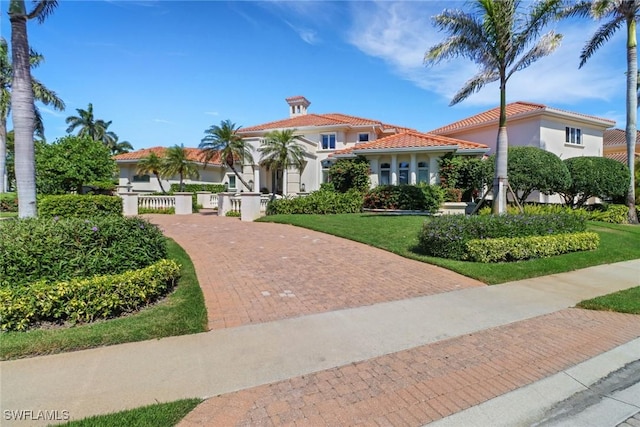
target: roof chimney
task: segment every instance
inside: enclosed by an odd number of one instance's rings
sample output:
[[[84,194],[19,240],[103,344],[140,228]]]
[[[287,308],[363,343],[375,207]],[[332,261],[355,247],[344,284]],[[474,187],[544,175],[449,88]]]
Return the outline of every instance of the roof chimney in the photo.
[[[307,108],[311,103],[303,96],[296,96],[287,98],[286,99],[289,106],[290,117],[295,117],[305,115],[307,114]]]

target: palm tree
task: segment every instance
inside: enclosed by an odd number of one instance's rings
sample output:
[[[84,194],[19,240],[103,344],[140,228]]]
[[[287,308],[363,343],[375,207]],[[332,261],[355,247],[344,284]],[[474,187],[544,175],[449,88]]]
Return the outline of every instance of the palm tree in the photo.
[[[15,133],[15,166],[20,218],[35,217],[37,213],[36,200],[35,171],[34,126],[34,95],[30,70],[30,52],[27,34],[27,20],[36,18],[41,23],[51,14],[57,5],[57,0],[37,0],[32,11],[28,12],[24,0],[10,0],[9,7],[9,15],[11,27],[12,75],[11,98],[13,128]]]
[[[166,193],[165,189],[164,189],[162,184],[160,171],[163,167],[163,159],[152,152],[147,156],[141,159],[140,160],[137,165],[137,174],[147,174],[152,173],[156,178],[161,189],[162,193]]]
[[[184,145],[176,145],[167,149],[164,157],[162,160],[160,173],[164,176],[172,176],[179,175],[180,191],[184,191],[184,185],[183,178],[199,178],[199,173],[196,164],[188,159],[187,152],[184,148]]]
[[[132,144],[128,141],[119,141],[119,137],[114,134],[114,137],[107,147],[111,150],[112,155],[127,153],[133,150]]]
[[[205,131],[206,136],[201,141],[199,148],[204,149],[204,157],[205,165],[215,156],[219,154],[225,163],[234,173],[246,188],[252,189],[235,168],[234,164],[238,159],[246,163],[253,163],[253,158],[250,146],[237,133],[241,126],[237,126],[229,120],[223,120],[219,125],[213,125]]]
[[[475,8],[471,14],[460,10],[446,10],[433,18],[437,29],[446,31],[449,35],[446,40],[430,48],[425,55],[425,63],[429,65],[436,64],[445,59],[464,57],[477,63],[481,68],[480,72],[466,82],[463,88],[455,94],[450,105],[457,104],[489,83],[499,80],[500,98],[500,113],[496,155],[496,165],[493,186],[494,201],[493,212],[497,214],[506,214],[506,190],[508,186],[507,167],[507,151],[508,145],[506,111],[506,85],[508,80],[514,73],[527,67],[537,60],[552,53],[559,45],[562,36],[551,31],[544,35],[534,44],[540,33],[549,21],[555,17],[563,0],[542,0],[532,4],[527,11],[523,14],[520,0],[474,0]]]
[[[635,207],[634,163],[637,134],[638,78],[636,20],[640,18],[640,2],[633,0],[596,0],[592,1],[582,1],[569,8],[566,12],[565,16],[573,16],[592,17],[596,19],[608,19],[600,27],[586,44],[581,52],[579,68],[583,66],[600,47],[605,43],[624,25],[627,31],[626,50],[627,54],[626,87],[626,123],[625,132],[627,151],[627,161],[630,171],[630,180],[626,200],[628,208],[628,222],[634,224],[639,223]]]
[[[107,122],[101,119],[95,119],[93,111],[93,104],[89,102],[87,110],[81,109],[76,109],[78,116],[70,116],[66,118],[65,122],[69,125],[65,132],[72,133],[77,128],[79,128],[77,136],[88,136],[94,140],[101,141],[107,131],[106,130],[111,123],[111,121]]]
[[[295,134],[298,129],[286,129],[284,130],[277,130],[267,133],[258,150],[260,152],[262,159],[260,163],[269,170],[282,170],[286,173],[289,166],[293,165],[299,171],[303,170],[305,149],[298,142],[300,137]],[[277,174],[276,172],[272,192],[274,198],[277,188]]]
[[[8,179],[7,166],[7,134],[6,121],[11,109],[11,105],[10,101],[11,95],[10,88],[11,90],[12,71],[11,62],[9,58],[7,41],[2,37],[0,37],[0,193],[5,192],[7,183],[5,179]],[[32,77],[32,88],[35,100],[41,102],[46,105],[51,105],[56,109],[62,111],[65,107],[64,102],[59,98],[55,92],[47,88],[39,81]],[[44,124],[40,112],[36,106],[34,106],[35,122],[35,135],[44,140]],[[40,54],[32,50],[30,52],[30,63],[32,69],[37,67],[44,61],[44,57]]]

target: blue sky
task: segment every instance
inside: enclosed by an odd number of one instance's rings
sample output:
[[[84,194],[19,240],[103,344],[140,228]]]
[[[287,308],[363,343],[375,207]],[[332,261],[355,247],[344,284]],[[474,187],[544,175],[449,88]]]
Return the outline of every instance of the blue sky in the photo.
[[[60,0],[57,10],[42,24],[29,22],[29,39],[33,48],[44,55],[47,61],[32,74],[58,93],[68,106],[64,113],[42,107],[48,142],[65,135],[65,118],[93,102],[95,118],[114,121],[110,127],[121,139],[130,141],[135,149],[178,144],[196,148],[208,127],[227,118],[245,127],[288,117],[286,97],[303,95],[312,102],[308,112],[350,114],[427,131],[498,105],[499,97],[497,85],[493,84],[454,107],[447,106],[452,96],[478,69],[472,62],[461,60],[426,68],[422,62],[425,50],[446,37],[431,26],[431,17],[446,8],[464,8],[466,3],[449,1],[375,2],[353,1],[347,2],[271,1],[258,2],[97,0],[91,1]],[[623,29],[579,71],[579,51],[597,27],[597,22],[583,20],[553,24],[553,29],[565,35],[562,46],[552,55],[513,76],[508,85],[508,101],[522,100],[617,120],[617,127],[624,128],[625,106],[625,51]],[[10,40],[10,30],[7,14],[8,0],[0,0],[0,34]]]

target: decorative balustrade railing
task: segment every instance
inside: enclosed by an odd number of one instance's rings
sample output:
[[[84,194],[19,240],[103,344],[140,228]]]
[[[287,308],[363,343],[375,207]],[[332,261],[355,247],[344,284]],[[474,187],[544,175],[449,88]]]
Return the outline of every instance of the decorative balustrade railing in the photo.
[[[148,209],[162,209],[175,208],[176,204],[175,196],[148,195],[140,195],[138,198],[138,207]]]

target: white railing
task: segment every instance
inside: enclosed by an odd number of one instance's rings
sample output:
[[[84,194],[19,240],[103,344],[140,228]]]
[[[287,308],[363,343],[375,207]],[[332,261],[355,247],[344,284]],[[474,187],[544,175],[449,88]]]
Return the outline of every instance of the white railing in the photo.
[[[218,194],[216,193],[214,193],[209,196],[209,202],[208,206],[204,206],[204,207],[212,209],[217,209],[218,207]]]
[[[234,212],[241,212],[241,197],[237,194],[231,197],[230,198],[230,210]]]
[[[174,196],[147,195],[142,195],[138,197],[138,207],[148,209],[162,209],[175,208],[176,201]]]

